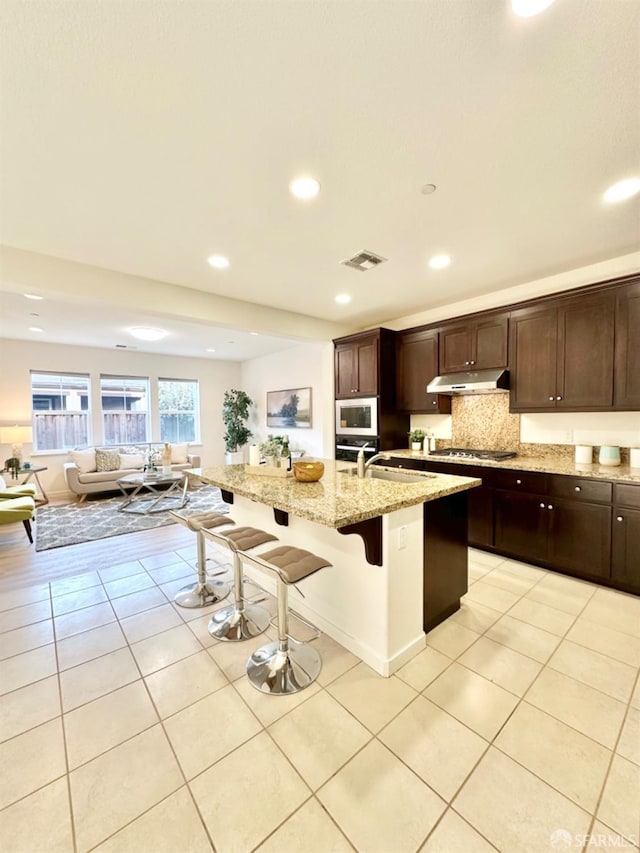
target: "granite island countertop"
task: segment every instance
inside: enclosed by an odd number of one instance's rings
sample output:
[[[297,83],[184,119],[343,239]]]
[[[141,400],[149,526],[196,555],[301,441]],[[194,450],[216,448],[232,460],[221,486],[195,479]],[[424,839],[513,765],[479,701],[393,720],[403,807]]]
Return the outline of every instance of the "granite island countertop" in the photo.
[[[286,478],[252,474],[246,470],[245,465],[229,465],[189,469],[185,472],[189,477],[319,524],[334,528],[339,528],[414,505],[434,500],[481,485],[481,479],[441,474],[423,474],[419,483],[401,483],[375,479],[361,479],[348,473],[356,466],[350,463],[324,459],[325,471],[321,481],[303,484],[292,477]]]
[[[518,470],[608,480],[616,482],[640,483],[640,469],[632,468],[628,465],[614,466],[602,466],[597,463],[591,464],[576,464],[572,459],[516,456],[512,458],[497,462],[486,460],[451,458],[427,454],[422,451],[414,451],[407,449],[394,449],[387,452],[392,456],[436,462],[511,470]]]

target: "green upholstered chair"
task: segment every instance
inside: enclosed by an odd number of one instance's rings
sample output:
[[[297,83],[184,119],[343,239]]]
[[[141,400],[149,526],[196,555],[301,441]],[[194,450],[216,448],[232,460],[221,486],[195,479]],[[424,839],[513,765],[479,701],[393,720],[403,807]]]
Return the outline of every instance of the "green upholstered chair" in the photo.
[[[35,503],[32,497],[25,496],[0,501],[0,525],[22,521],[28,536],[30,543],[33,543],[31,523],[35,510]]]
[[[0,500],[8,500],[23,497],[29,497],[35,500],[37,492],[37,487],[29,483],[13,486],[9,486],[3,485],[3,481],[0,481]]]

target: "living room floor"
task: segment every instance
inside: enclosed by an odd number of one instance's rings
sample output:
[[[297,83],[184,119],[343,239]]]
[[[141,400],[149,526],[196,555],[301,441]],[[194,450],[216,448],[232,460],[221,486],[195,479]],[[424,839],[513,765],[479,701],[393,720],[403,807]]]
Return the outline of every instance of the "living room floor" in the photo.
[[[0,833],[6,853],[63,853],[79,851],[197,853],[201,851],[281,853],[344,851],[505,851],[579,850],[596,846],[638,850],[640,826],[640,599],[477,551],[470,551],[470,588],[459,611],[428,635],[426,648],[391,678],[385,680],[324,634],[316,643],[324,662],[319,679],[311,688],[287,698],[262,695],[247,682],[244,670],[249,652],[263,641],[235,644],[214,641],[206,631],[211,611],[180,609],[171,602],[177,589],[193,578],[194,547],[189,546],[0,593]],[[213,567],[224,564],[224,553],[211,548]]]

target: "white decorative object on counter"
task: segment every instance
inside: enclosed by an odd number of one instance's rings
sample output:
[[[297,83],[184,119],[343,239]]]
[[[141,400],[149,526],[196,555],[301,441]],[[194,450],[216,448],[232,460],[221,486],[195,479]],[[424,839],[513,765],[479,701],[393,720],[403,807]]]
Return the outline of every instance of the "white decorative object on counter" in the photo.
[[[576,464],[592,464],[593,460],[593,447],[585,445],[576,445],[575,450],[575,460]]]
[[[630,448],[630,467],[640,469],[640,448]]]
[[[249,465],[257,467],[260,463],[261,460],[259,447],[255,444],[251,444],[249,450]]]

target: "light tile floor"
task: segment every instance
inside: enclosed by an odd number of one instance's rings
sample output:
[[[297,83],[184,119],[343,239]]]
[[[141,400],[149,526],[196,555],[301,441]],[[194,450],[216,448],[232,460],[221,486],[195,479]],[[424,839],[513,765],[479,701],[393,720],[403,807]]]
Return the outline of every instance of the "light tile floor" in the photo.
[[[310,689],[288,698],[265,697],[247,683],[243,669],[252,644],[219,644],[206,631],[210,613],[174,607],[174,591],[193,577],[193,550],[182,550],[0,595],[0,845],[4,853],[147,853],[250,853],[327,853],[331,851],[456,853],[612,849],[638,850],[640,828],[640,599],[477,551],[470,551],[470,588],[459,612],[429,634],[426,648],[390,679],[383,679],[325,635],[316,642],[324,660],[321,676]]]

